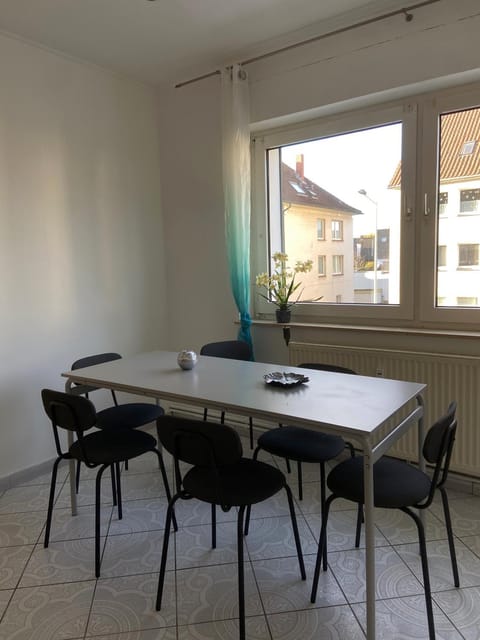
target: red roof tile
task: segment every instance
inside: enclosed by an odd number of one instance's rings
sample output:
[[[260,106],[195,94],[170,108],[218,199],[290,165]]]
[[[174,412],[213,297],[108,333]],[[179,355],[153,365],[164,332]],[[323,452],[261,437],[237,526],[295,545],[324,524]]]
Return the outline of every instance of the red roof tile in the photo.
[[[472,109],[444,114],[440,118],[440,139],[441,143],[440,160],[440,181],[443,182],[466,179],[475,179],[480,177],[480,108],[472,108]],[[401,184],[401,163],[399,163],[389,184],[389,188],[399,188]],[[473,143],[470,148],[471,153],[465,153],[465,146],[468,142]]]
[[[312,181],[297,174],[294,170],[284,163],[282,163],[282,200],[289,203],[328,209],[354,215],[363,213],[358,209],[352,207],[322,188]]]

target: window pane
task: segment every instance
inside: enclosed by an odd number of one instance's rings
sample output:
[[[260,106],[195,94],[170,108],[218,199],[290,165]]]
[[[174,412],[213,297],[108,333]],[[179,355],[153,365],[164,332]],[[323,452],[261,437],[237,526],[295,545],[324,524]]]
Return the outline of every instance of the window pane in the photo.
[[[333,255],[332,258],[333,271],[333,275],[343,275],[344,271],[344,256],[342,255]]]
[[[318,275],[321,276],[325,276],[326,274],[326,257],[325,255],[322,255],[318,256]]]
[[[479,246],[472,244],[463,244],[459,246],[459,253],[458,266],[460,267],[477,266],[479,263]]]
[[[300,300],[322,299],[320,303],[367,303],[400,304],[400,227],[402,123],[394,123],[277,148],[269,150],[269,166],[279,167],[270,171],[270,176],[279,176],[279,181],[270,179],[270,230],[275,229],[275,234],[271,234],[271,253],[282,251],[288,254],[290,263],[308,260],[318,264],[318,273],[315,269],[302,275],[302,292]],[[321,266],[315,241],[322,239],[322,254],[325,258],[324,275],[320,272]]]
[[[438,247],[438,267],[446,267],[447,257],[447,247],[444,245],[442,245]]]
[[[325,220],[323,219],[317,219],[317,240],[324,240],[325,238]]]
[[[343,221],[339,220],[333,220],[332,223],[332,240],[343,240]]]
[[[480,260],[480,146],[474,142],[480,140],[480,108],[476,108],[440,114],[439,161],[438,190],[439,216],[437,222],[437,279],[436,294],[437,306],[477,306],[480,295],[480,279],[478,275]]]

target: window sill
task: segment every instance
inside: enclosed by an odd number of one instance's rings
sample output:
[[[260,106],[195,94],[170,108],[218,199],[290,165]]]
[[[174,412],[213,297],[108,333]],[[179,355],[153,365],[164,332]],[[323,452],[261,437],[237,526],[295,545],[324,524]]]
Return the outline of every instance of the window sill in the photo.
[[[252,325],[256,326],[301,328],[342,331],[349,331],[404,335],[409,336],[430,336],[460,338],[474,339],[478,340],[480,337],[480,332],[444,329],[417,328],[411,327],[393,327],[366,325],[354,325],[342,324],[302,322],[279,323],[274,320],[252,319]],[[240,324],[238,320],[234,324]]]

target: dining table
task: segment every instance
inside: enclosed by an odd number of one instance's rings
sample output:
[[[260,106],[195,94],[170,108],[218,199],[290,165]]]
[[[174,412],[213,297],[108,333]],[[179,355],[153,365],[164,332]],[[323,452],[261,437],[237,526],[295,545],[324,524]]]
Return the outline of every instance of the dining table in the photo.
[[[291,366],[251,361],[242,361],[203,356],[199,356],[194,367],[188,371],[180,368],[177,362],[177,353],[172,351],[151,351],[102,364],[63,373],[66,378],[66,391],[80,392],[83,385],[104,388],[151,398],[166,404],[196,406],[249,416],[262,423],[262,428],[277,427],[278,423],[291,424],[341,436],[355,444],[363,456],[365,502],[364,511],[365,529],[366,621],[367,640],[375,640],[375,551],[374,540],[375,522],[373,464],[393,446],[404,433],[416,426],[418,434],[419,466],[423,468],[421,452],[424,436],[424,393],[427,386],[423,383],[357,375],[353,376],[335,372],[301,369]],[[74,473],[70,473],[72,512],[76,512]],[[275,377],[272,373],[283,374],[274,385]]]

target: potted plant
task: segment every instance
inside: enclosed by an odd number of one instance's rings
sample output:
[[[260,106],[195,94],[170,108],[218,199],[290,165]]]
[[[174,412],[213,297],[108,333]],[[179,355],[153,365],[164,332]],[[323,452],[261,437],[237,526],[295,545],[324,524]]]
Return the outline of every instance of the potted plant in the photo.
[[[295,294],[301,286],[301,282],[296,279],[297,273],[306,273],[312,270],[313,264],[313,260],[297,261],[294,267],[288,266],[288,255],[281,252],[273,254],[274,269],[271,274],[265,273],[258,274],[256,277],[256,285],[265,289],[267,293],[260,293],[261,296],[268,301],[272,302],[277,306],[276,313],[277,322],[282,323],[289,323],[291,314],[291,307],[298,302],[303,290],[299,291],[295,297]],[[317,298],[308,302],[320,300],[322,298]]]

